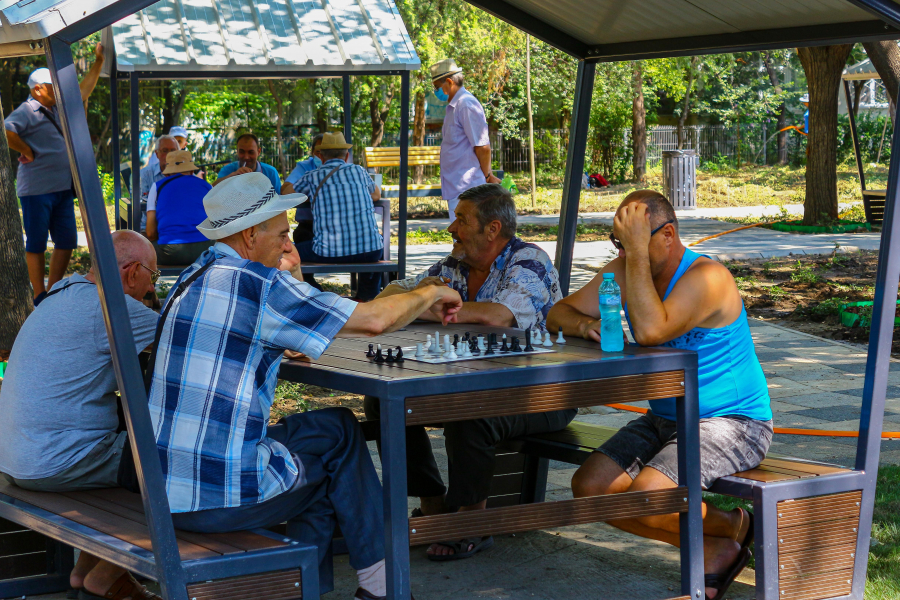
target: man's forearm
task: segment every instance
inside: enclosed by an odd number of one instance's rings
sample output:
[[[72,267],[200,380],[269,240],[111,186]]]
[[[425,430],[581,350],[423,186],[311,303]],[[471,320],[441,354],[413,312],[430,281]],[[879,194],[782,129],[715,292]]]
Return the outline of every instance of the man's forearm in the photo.
[[[650,329],[665,323],[667,316],[663,304],[653,283],[648,252],[645,250],[641,252],[626,251],[626,279],[627,283],[626,298],[631,319],[635,340],[642,345],[654,345],[656,340],[646,338],[644,334]]]
[[[586,328],[596,320],[589,315],[584,314],[575,308],[565,303],[556,303],[550,311],[547,317],[547,327],[548,331],[557,331],[561,326],[565,335],[583,337]]]
[[[103,60],[98,58],[94,62],[91,68],[80,83],[79,85],[83,102],[87,102],[98,82],[101,72],[103,64]]]
[[[491,163],[491,150],[490,146],[477,146],[474,150],[479,162],[482,173],[487,177],[492,174]]]
[[[9,147],[19,153],[25,155],[31,155],[32,151],[16,133],[6,130],[6,134]]]
[[[371,302],[359,304],[344,327],[339,333],[339,337],[349,337],[372,336],[393,332],[410,323],[424,312],[437,300],[435,287],[425,287],[405,293],[388,296],[380,296]]]

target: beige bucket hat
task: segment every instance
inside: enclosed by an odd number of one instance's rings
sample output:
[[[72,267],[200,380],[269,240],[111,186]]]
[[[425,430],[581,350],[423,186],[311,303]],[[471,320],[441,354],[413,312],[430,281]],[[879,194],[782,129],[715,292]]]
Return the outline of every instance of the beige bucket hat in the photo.
[[[341,149],[349,149],[353,146],[347,143],[342,132],[333,132],[335,133],[326,132],[323,136],[321,144],[317,148],[318,150]]]
[[[176,150],[168,153],[166,157],[166,164],[165,168],[162,172],[163,175],[170,175],[174,174],[198,171],[199,169],[193,162],[191,153],[186,150]]]
[[[455,62],[453,59],[444,59],[430,67],[430,70],[433,82],[463,71]]]

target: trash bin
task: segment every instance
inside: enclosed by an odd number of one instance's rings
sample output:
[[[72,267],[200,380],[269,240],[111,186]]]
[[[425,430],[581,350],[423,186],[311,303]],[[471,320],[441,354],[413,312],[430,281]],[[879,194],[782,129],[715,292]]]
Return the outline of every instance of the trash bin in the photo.
[[[690,149],[683,150],[665,151],[662,154],[663,184],[664,192],[676,210],[696,209],[696,174],[698,163],[698,156],[696,150]]]

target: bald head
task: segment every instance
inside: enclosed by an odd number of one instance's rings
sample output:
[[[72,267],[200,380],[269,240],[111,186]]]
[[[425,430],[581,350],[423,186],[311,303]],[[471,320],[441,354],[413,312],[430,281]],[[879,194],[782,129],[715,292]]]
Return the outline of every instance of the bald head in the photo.
[[[624,198],[619,208],[631,203],[638,202],[645,205],[650,216],[650,223],[651,229],[655,229],[665,223],[671,221],[678,232],[678,221],[674,210],[667,198],[657,191],[648,189],[634,191]]]
[[[125,294],[139,300],[155,289],[151,279],[152,271],[156,270],[157,259],[155,250],[149,240],[140,234],[130,230],[120,230],[112,233],[113,246],[122,283]],[[96,274],[93,264],[87,278],[93,280]]]

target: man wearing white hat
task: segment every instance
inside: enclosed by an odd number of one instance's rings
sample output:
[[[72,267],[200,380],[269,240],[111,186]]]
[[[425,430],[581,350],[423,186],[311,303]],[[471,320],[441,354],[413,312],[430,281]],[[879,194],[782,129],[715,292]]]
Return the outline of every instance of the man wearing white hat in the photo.
[[[162,137],[170,136],[175,139],[178,145],[178,149],[184,150],[187,147],[188,135],[187,129],[182,126],[171,126],[167,135]],[[148,166],[156,165],[160,165],[160,160],[156,153],[153,153],[148,160]]]
[[[44,276],[48,231],[54,244],[49,266],[49,288],[59,281],[65,273],[73,250],[77,245],[77,231],[74,210],[74,190],[68,155],[57,111],[55,93],[49,69],[40,67],[27,78],[31,96],[5,118],[5,128],[9,147],[20,154],[16,186],[22,208],[24,229],[26,234],[26,258],[36,306],[46,295]],[[80,84],[82,99],[86,103],[99,79],[103,61],[103,47],[98,44],[95,49],[95,62]]]
[[[302,283],[299,257],[291,239],[286,211],[307,200],[302,194],[280,196],[263,173],[250,173],[223,181],[203,198],[207,219],[197,228],[216,244],[183,272],[168,299],[158,325],[149,406],[174,523],[178,529],[205,532],[242,530],[288,522],[288,535],[319,547],[321,592],[333,587],[329,551],[335,523],[339,524],[349,548],[350,563],[359,575],[358,600],[373,600],[385,597],[382,491],[363,436],[354,415],[345,408],[331,408],[287,416],[274,425],[268,426],[281,359],[286,350],[318,359],[336,337],[374,336],[397,330],[427,311],[445,323],[453,321],[462,304],[459,294],[444,285],[433,285],[362,305]]]
[[[501,183],[491,170],[491,151],[488,128],[483,107],[479,101],[464,87],[464,75],[453,59],[445,59],[430,67],[435,96],[440,100],[448,102],[443,124],[440,162],[442,197],[448,202],[449,212],[452,219],[460,193],[470,188],[486,183]]]

